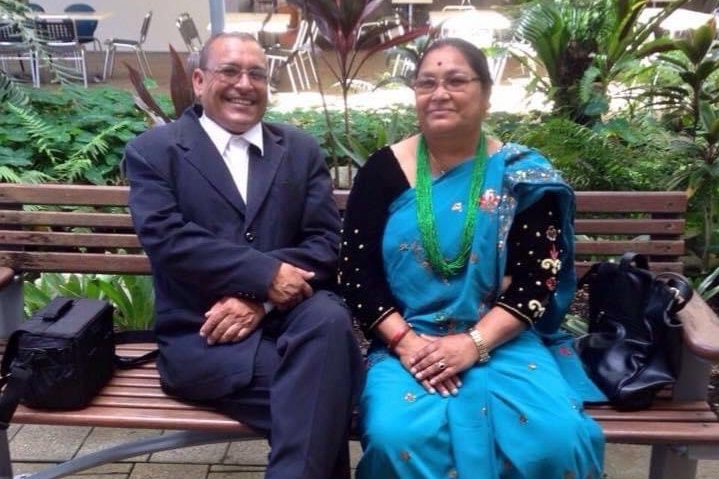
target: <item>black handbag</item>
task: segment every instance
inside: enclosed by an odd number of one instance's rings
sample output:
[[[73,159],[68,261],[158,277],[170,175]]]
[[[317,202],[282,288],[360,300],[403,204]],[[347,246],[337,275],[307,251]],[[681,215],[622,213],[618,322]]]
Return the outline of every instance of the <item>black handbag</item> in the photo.
[[[682,324],[675,318],[675,314],[691,299],[693,291],[689,283],[682,275],[668,272],[655,274],[650,271],[647,258],[641,254],[625,253],[619,263],[607,262],[594,264],[580,281],[580,286],[588,285],[589,317],[588,333],[577,340],[577,348],[589,376],[602,391],[614,407],[624,410],[638,410],[650,406],[657,392],[675,383],[681,351]]]
[[[153,340],[151,331],[137,332],[126,340],[119,341],[113,327],[113,306],[106,301],[92,299],[57,297],[23,323],[10,337],[0,367],[0,423],[8,424],[19,402],[33,408],[60,410],[80,409],[86,406],[112,377],[115,367],[128,368],[147,362],[157,356],[156,350],[136,358],[118,357],[115,353],[115,344],[119,342],[133,342]]]

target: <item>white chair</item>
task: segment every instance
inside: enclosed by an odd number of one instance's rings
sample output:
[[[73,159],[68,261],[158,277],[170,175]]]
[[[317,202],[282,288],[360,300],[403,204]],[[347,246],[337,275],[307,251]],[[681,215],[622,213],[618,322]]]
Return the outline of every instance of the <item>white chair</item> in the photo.
[[[103,79],[107,79],[108,69],[111,78],[114,68],[114,60],[116,51],[119,47],[131,50],[135,52],[142,74],[146,78],[152,75],[151,68],[143,48],[143,45],[146,39],[152,17],[152,11],[150,11],[144,16],[141,28],[139,40],[123,39],[112,38],[106,41],[106,52],[103,70]]]
[[[271,79],[276,77],[283,68],[287,72],[292,88],[295,93],[300,89],[310,89],[310,80],[308,70],[308,66],[305,61],[309,62],[309,68],[313,75],[313,78],[316,82],[318,78],[316,69],[312,55],[310,38],[312,34],[316,35],[316,32],[311,34],[309,24],[304,18],[299,22],[297,34],[293,45],[287,49],[275,47],[267,50],[266,55],[269,65],[269,74]]]
[[[39,44],[38,51],[38,59],[46,59],[60,77],[82,80],[86,89],[88,85],[87,70],[85,50],[84,46],[79,42],[75,22],[70,17],[54,17],[45,19],[35,19],[35,26],[36,36]]]
[[[33,46],[24,40],[21,32],[17,24],[9,23],[0,23],[0,69],[8,74],[10,73],[9,61],[18,61],[24,74],[24,61],[29,61],[31,80],[33,85],[36,89],[40,86],[36,54]]]

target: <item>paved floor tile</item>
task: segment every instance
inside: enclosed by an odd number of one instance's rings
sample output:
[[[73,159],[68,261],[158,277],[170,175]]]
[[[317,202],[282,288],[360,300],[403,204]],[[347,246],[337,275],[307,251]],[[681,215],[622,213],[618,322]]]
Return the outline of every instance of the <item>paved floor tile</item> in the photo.
[[[90,434],[82,446],[78,454],[85,455],[108,447],[112,445],[116,445],[145,438],[155,437],[161,434],[162,430],[144,429],[112,428],[104,428],[96,427]],[[138,456],[124,460],[126,461],[141,462],[146,462],[149,458],[149,454]]]
[[[218,464],[223,462],[226,457],[229,443],[224,443],[212,444],[182,448],[164,451],[152,454],[150,458],[150,462],[185,463],[212,464]]]
[[[227,455],[223,464],[236,464],[260,466],[265,466],[267,462],[269,451],[269,446],[266,440],[250,440],[246,441],[236,441],[231,443],[227,451]]]
[[[650,446],[644,446],[617,444],[608,444],[606,450],[605,471],[607,475],[607,479],[639,479],[648,477],[649,466],[651,451]],[[719,461],[712,461],[704,460],[699,462],[696,479],[715,479],[719,478]]]
[[[10,424],[6,432],[8,439],[8,440],[12,440],[15,434],[16,434],[21,430],[22,426],[18,425]]]
[[[36,425],[24,425],[22,429],[16,434],[10,444],[11,458],[18,461],[32,461],[36,460],[57,461],[62,461],[72,458],[80,448],[90,431],[91,427],[48,426]]]
[[[211,469],[206,479],[264,479],[265,467],[259,466],[224,465],[214,465],[209,468]]]
[[[356,468],[358,462],[360,457],[361,457],[362,453],[361,445],[359,441],[350,441],[350,463],[352,468]]]
[[[209,470],[209,465],[199,465],[173,464],[137,463],[134,468],[128,479],[205,479]]]

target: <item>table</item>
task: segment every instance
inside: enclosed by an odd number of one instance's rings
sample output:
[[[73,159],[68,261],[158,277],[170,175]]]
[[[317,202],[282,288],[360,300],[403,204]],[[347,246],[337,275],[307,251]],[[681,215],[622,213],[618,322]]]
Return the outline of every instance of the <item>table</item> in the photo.
[[[97,12],[65,12],[55,13],[33,12],[33,18],[43,20],[51,20],[67,18],[77,21],[88,20],[100,21],[112,16],[112,12],[101,11],[101,12],[95,11]]]
[[[698,28],[705,24],[713,18],[713,14],[698,12],[682,8],[678,8],[658,25],[663,29],[668,31],[671,37],[676,37],[682,32],[689,30]],[[639,17],[639,22],[647,23],[653,18],[662,12],[663,8],[644,8]]]
[[[291,13],[273,13],[263,28],[263,23],[267,17],[268,13],[239,12],[237,13],[225,13],[224,22],[224,32],[237,31],[250,33],[256,36],[259,31],[264,31],[270,33],[282,33],[287,31],[291,18]]]

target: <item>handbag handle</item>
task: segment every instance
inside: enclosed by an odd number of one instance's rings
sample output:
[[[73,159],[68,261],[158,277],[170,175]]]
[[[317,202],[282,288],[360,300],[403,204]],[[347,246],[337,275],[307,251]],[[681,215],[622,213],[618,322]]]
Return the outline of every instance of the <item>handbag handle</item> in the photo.
[[[34,313],[30,319],[34,319],[38,318],[44,321],[56,321],[64,315],[73,304],[73,299],[66,297],[55,297],[42,309]]]
[[[672,272],[664,272],[657,274],[656,278],[665,282],[670,291],[672,291],[674,298],[668,310],[670,314],[674,314],[681,310],[691,299],[693,295],[693,289],[688,280],[683,275]]]
[[[632,266],[632,262],[637,267],[645,270],[649,270],[649,262],[646,256],[642,254],[631,252],[625,252],[622,256],[619,264],[621,269],[625,270]]]

